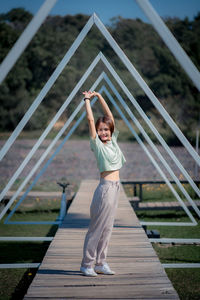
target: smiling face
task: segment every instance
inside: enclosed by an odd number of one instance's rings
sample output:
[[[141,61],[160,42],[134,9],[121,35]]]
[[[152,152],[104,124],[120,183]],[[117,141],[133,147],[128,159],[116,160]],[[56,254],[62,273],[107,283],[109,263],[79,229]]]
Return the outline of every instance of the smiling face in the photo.
[[[103,143],[107,143],[106,142],[111,140],[111,132],[109,127],[106,123],[100,122],[98,127],[97,129],[97,133],[99,137]]]

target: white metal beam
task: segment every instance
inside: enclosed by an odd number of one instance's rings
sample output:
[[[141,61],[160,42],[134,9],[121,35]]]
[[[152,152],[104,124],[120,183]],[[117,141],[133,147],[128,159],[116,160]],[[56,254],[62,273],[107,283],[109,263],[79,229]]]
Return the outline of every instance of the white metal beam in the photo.
[[[92,26],[94,22],[108,41],[115,51],[125,64],[131,71],[135,70],[136,72],[135,74],[138,76],[140,82],[140,76],[134,68],[128,59],[109,33],[105,27],[98,18],[95,14],[94,14],[87,23],[82,31],[82,35],[81,36],[79,35],[74,43],[78,48],[77,44],[81,44],[80,43],[83,39],[89,30]],[[11,179],[1,194],[1,199],[3,194],[5,195],[7,191],[11,186],[19,175],[19,174],[31,157],[36,149],[38,148],[40,143],[42,140],[46,135],[50,129],[50,128],[55,121],[57,117],[61,111],[59,111],[57,115],[56,113],[56,118],[53,119],[50,125],[52,125],[51,126],[47,128],[41,137],[41,140],[39,140],[24,161],[20,167]],[[105,60],[105,58],[102,54],[102,60],[106,61]],[[69,54],[67,59],[69,59],[70,53],[67,54]],[[119,55],[122,54],[121,56]]]
[[[164,108],[143,79],[134,67],[128,58],[113,38],[104,25],[100,20],[95,13],[94,13],[86,24],[77,38],[58,66],[52,75],[31,106],[14,131],[5,144],[0,152],[0,160],[2,159],[9,149],[10,147],[26,124],[53,84],[70,59],[93,25],[95,23],[98,28],[115,52],[119,57],[132,75],[141,87],[157,109],[169,125],[179,139],[200,167],[200,158],[198,154],[186,138],[173,120]]]
[[[138,142],[146,153],[158,171],[166,182],[168,184],[167,180],[164,174],[142,141],[132,127],[118,106],[115,101],[105,87],[104,87],[102,88],[101,88],[100,92],[104,91],[111,102],[115,107],[118,112],[129,128],[135,137]],[[18,207],[25,197],[22,197],[20,200],[6,219],[5,223],[8,224],[43,224],[42,220],[37,222],[23,221],[8,221],[10,218],[14,213],[17,207]],[[95,84],[97,85],[104,78],[110,86],[110,87],[116,95],[119,100],[122,104],[122,105],[126,106],[126,103],[122,102],[122,99],[119,98],[118,93],[116,93],[116,91],[110,83],[107,76],[105,76],[104,72],[103,72],[95,83],[91,89],[95,88]],[[196,221],[195,220],[190,213],[186,207],[186,212],[193,223],[177,223],[181,225],[180,226],[184,225],[187,226],[192,224],[196,225]],[[74,127],[78,128],[77,127],[80,123],[85,115],[85,112],[83,112],[82,115],[76,123],[72,129],[72,133],[74,131]],[[52,157],[51,157],[41,171],[47,170],[46,169],[46,165],[47,166],[51,163],[52,159]],[[74,112],[75,116],[80,110],[80,104]],[[63,145],[64,145],[66,138],[64,140],[59,147],[60,150]],[[24,196],[26,196],[30,190],[30,188],[25,192]],[[53,158],[57,153],[57,149],[53,155],[52,154]],[[39,178],[37,175],[36,182],[34,179],[34,185]],[[171,225],[177,224],[173,222],[172,221]],[[94,102],[93,100],[91,104],[93,106]],[[164,221],[161,225],[165,225]],[[34,187],[32,183],[31,188]],[[183,206],[184,210],[185,210],[184,204]],[[68,140],[68,136],[67,134],[67,138]],[[83,106],[83,101],[82,104]],[[174,191],[173,187],[172,188]]]
[[[118,56],[127,68],[132,76],[133,76],[143,90],[157,109],[171,128],[175,134],[185,147],[200,167],[200,157],[181,131],[174,121],[165,109],[146,83],[138,72],[125,54],[116,42],[104,25],[96,15],[95,13],[94,15],[94,20],[96,25],[108,42]]]
[[[181,264],[177,263],[171,264],[172,263],[168,263],[166,264],[162,264],[162,265],[165,269],[168,268],[200,268],[200,263],[184,263],[186,264],[182,263],[184,264],[179,263]]]
[[[113,104],[122,118],[125,122],[135,137],[138,142],[149,157],[152,162],[167,184],[169,185],[168,179],[166,177],[146,147],[137,134],[133,129],[129,122],[125,117],[121,110],[120,110],[118,106],[105,87],[103,87],[104,92],[105,92],[109,99]],[[125,108],[134,123],[138,126],[138,121],[129,109],[127,109],[128,107],[114,86],[110,81],[107,75],[103,71],[91,89],[95,89],[95,85],[98,85],[103,78],[105,79],[107,83],[115,94],[120,102]],[[195,220],[183,203],[181,203],[184,209],[189,217],[193,223],[188,223],[170,222],[164,223],[166,222],[153,222],[153,224],[166,226],[167,225],[174,226],[172,225],[181,226],[193,226],[197,224]],[[40,221],[38,222],[22,221],[8,222],[8,221],[25,197],[22,197],[15,207],[6,219],[5,224],[44,224],[44,222]],[[83,114],[85,117],[85,111],[74,126],[77,127],[83,118]],[[43,172],[46,168],[52,161],[52,156],[41,171]],[[33,186],[33,183],[23,195],[26,196]],[[81,103],[74,112],[74,116],[79,112]],[[177,194],[173,187],[169,186],[172,191],[177,198]],[[38,177],[32,182],[36,183],[40,176]],[[140,125],[139,130],[143,133],[143,129]],[[59,149],[64,145],[66,137],[63,142],[61,147],[59,145]],[[178,195],[178,202],[183,202]],[[149,143],[149,140],[145,134],[145,138]],[[53,158],[57,153],[57,149],[53,155]],[[147,224],[146,223],[139,221],[143,224]],[[109,68],[108,64],[105,65]],[[91,104],[93,106],[93,100]],[[71,122],[73,120],[70,120],[70,124]],[[73,126],[72,131],[73,133],[73,129],[74,131]],[[60,132],[63,130],[61,128]],[[57,136],[62,136],[58,134]],[[42,174],[40,171],[40,175]],[[152,224],[152,222],[149,223]],[[151,143],[150,144],[152,147]]]
[[[124,115],[123,113],[112,97],[108,92],[106,88],[104,88],[104,91],[111,102],[120,115],[123,120],[130,130],[132,134],[133,134],[137,141],[149,158],[157,170],[168,186],[176,198],[180,203],[186,213],[192,222],[193,223],[183,222],[185,223],[177,222],[151,222],[149,223],[156,225],[169,226],[194,226],[198,224],[178,194],[175,190],[171,183],[169,181],[166,176],[157,163],[145,145],[137,134],[134,130],[130,123]],[[135,120],[133,116],[127,111],[130,117],[135,124],[137,120]],[[140,220],[140,224],[142,225],[146,225],[146,222]],[[147,136],[144,136],[148,143],[149,143],[149,139],[147,139]],[[140,130],[143,134],[143,129],[141,126]],[[122,103],[121,98],[117,99]],[[123,100],[123,105],[125,104],[125,108],[127,105],[126,105]]]
[[[168,181],[168,180],[160,168],[156,166],[156,167],[161,175],[169,186],[172,191],[177,199],[181,204],[184,209],[192,221],[195,225],[197,224],[195,220],[187,208],[184,203],[180,198],[179,196],[173,188]],[[108,61],[107,61],[103,55],[102,53],[101,55],[102,57],[101,58],[107,67],[111,72],[111,73],[118,82],[119,83],[117,74],[116,73],[112,68]],[[134,122],[139,123],[133,115],[132,113],[130,114],[130,110],[127,110],[127,106],[125,102],[119,99],[125,108]],[[107,76],[104,75],[105,78],[108,84],[109,82],[110,86],[112,85],[112,89],[114,89],[114,86],[109,81]],[[156,222],[157,225],[164,225],[164,222]],[[30,178],[28,177],[26,179],[27,181],[23,183],[26,184]],[[182,223],[179,225],[187,225],[188,223]],[[66,128],[65,127],[61,130],[63,133]],[[6,224],[7,223],[7,219],[10,218],[10,215],[9,215],[6,220]],[[140,131],[142,130],[141,126],[139,127]],[[15,196],[12,200],[14,201],[16,198]],[[72,120],[70,118],[69,122],[71,123]],[[194,202],[190,199],[187,199],[192,201],[192,205],[193,203]],[[147,223],[142,222],[141,224],[145,224]],[[144,135],[145,137],[146,138],[149,136],[145,135],[147,136]],[[116,89],[115,88],[115,93],[117,93]],[[191,227],[191,223],[189,223],[189,227],[190,225]],[[60,138],[61,135],[58,134]],[[32,176],[33,172],[32,174],[28,174]],[[144,131],[143,129],[143,135],[144,133]],[[52,149],[51,145],[48,147],[51,147]],[[147,141],[149,142],[148,138]],[[11,214],[14,213],[13,211]],[[94,64],[93,68],[95,66]],[[150,144],[151,146],[153,145],[151,144]],[[169,225],[169,223],[166,224]],[[37,166],[38,167],[40,164]],[[183,189],[182,185],[181,186]]]
[[[200,239],[194,239],[178,238],[149,238],[149,241],[152,243],[159,243],[168,244],[172,243],[179,244],[200,244]]]
[[[0,269],[4,269],[19,268],[25,268],[23,269],[32,268],[37,268],[39,267],[41,263],[14,263],[12,264],[0,264]]]
[[[0,241],[15,241],[19,242],[30,241],[52,241],[54,237],[0,237]]]
[[[82,101],[77,107],[73,113],[65,124],[60,130],[54,139],[48,147],[44,152],[39,160],[29,174],[24,180],[21,184],[18,189],[2,212],[0,216],[1,219],[15,200],[20,192],[22,190],[32,177],[39,167],[44,160],[52,149],[53,147],[60,138],[65,131],[82,108],[84,104]],[[56,149],[54,153],[52,155],[39,173],[33,181],[31,185],[27,189],[21,198],[7,217],[4,223],[7,224],[42,224],[44,223],[40,221],[36,222],[24,221],[25,222],[19,221],[9,221],[9,220],[12,216],[21,203],[26,197],[30,191],[45,171],[54,158],[59,152],[70,137],[74,131],[83,119],[87,113],[83,112],[81,116],[76,122],[73,126],[62,142]],[[91,90],[95,89],[104,76],[100,75],[91,88]],[[94,99],[91,103],[92,106],[94,104],[96,100]],[[52,222],[56,224],[58,223],[56,222]]]
[[[105,80],[112,89],[120,102],[127,112],[134,123],[142,134],[145,139],[147,142],[151,147],[166,169],[171,176],[174,180],[186,198],[192,206],[195,211],[200,218],[200,212],[196,204],[191,198],[190,196],[177,177],[167,162],[159,151],[155,144],[152,141],[146,133],[144,129],[141,125],[140,123],[132,112],[127,105],[123,99],[120,95],[115,87],[106,74],[104,76]],[[180,199],[179,195],[177,199],[177,195],[176,191],[173,188],[173,192],[177,200]],[[182,206],[186,207],[185,203],[181,200]],[[169,188],[173,187],[169,181],[171,187]],[[166,181],[165,182],[168,184]]]
[[[0,85],[5,78],[20,56],[28,45],[40,27],[42,23],[49,13],[50,11],[57,1],[58,0],[46,0],[42,5],[39,10],[30,22],[12,48],[7,55],[3,61],[0,66]]]
[[[0,162],[16,139],[23,129],[24,127],[35,111],[57,79],[60,74],[68,63],[71,58],[91,28],[94,22],[94,19],[92,15],[72,45],[54,71],[51,76],[42,89],[36,98],[33,102],[28,110],[15,129],[2,148],[0,152]]]
[[[172,152],[166,143],[152,123],[148,118],[144,112],[125,85],[119,76],[116,72],[103,54],[101,58],[105,65],[108,69],[119,85],[127,96],[131,102],[135,107],[139,113],[151,129],[160,142],[166,150],[171,157],[173,158],[176,156],[172,155]],[[194,209],[197,213],[199,215],[200,213],[198,208],[192,199],[186,195],[184,191],[185,189],[182,187],[181,189],[189,202],[190,202]],[[200,195],[200,192],[198,188],[190,177],[187,173],[186,170],[184,174],[188,175],[189,178],[192,184],[190,185],[194,188],[198,195]],[[132,113],[124,101],[123,100],[123,105],[127,111],[131,116],[132,114],[132,120],[136,120]],[[181,183],[175,178],[177,177],[172,177],[176,180],[177,184]],[[145,133],[144,136],[148,136]],[[184,168],[182,166],[182,168],[184,172]],[[155,151],[157,150],[154,147]],[[141,130],[141,126],[139,129]],[[116,89],[115,92],[117,93]],[[180,162],[179,165],[181,165]]]
[[[148,0],[136,0],[136,1],[151,22],[155,30],[156,30],[167,46],[171,51],[175,57],[192,81],[196,87],[200,92],[200,73],[189,57],[177,41],[171,32],[165,24],[157,13],[156,11]]]
[[[43,141],[52,128],[53,126],[62,114],[71,101],[92,71],[100,59],[100,55],[97,55],[97,56],[91,64],[77,84],[63,104],[60,108],[43,133],[37,141],[32,149],[21,164],[9,181],[6,186],[3,190],[0,195],[0,200],[1,202],[3,198],[11,187],[22,171],[32,157],[35,152]],[[6,209],[7,211],[7,206],[11,204],[14,200],[13,199],[18,196],[21,191],[23,187],[21,184],[21,188],[19,188],[17,192],[13,196],[7,205],[0,214],[0,219],[1,219],[5,212]],[[68,126],[71,122],[70,118],[67,122]],[[56,142],[56,139],[54,139],[54,143]],[[53,143],[51,143],[51,144],[53,148]]]

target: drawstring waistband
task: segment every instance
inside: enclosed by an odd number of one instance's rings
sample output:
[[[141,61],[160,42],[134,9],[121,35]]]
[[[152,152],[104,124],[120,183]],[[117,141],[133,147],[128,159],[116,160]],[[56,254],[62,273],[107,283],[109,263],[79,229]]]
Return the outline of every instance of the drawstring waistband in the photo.
[[[106,184],[114,186],[119,186],[120,182],[120,180],[117,181],[107,180],[103,178],[100,178],[100,183],[102,184]]]

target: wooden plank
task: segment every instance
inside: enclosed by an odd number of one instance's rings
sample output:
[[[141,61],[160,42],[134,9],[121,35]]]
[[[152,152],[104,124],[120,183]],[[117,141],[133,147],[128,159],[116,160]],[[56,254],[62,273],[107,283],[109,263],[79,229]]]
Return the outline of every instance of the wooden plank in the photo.
[[[96,278],[84,277],[79,270],[82,257],[83,245],[85,236],[89,222],[89,208],[93,193],[98,183],[92,180],[90,181],[83,181],[70,208],[69,212],[55,236],[49,247],[41,265],[24,299],[28,300],[35,299],[144,299],[179,299],[179,298],[164,270],[154,250],[136,216],[126,196],[121,186],[120,199],[108,253],[108,262],[111,267],[117,274],[113,276],[100,275]]]
[[[132,290],[130,289],[130,285],[121,285],[119,284],[115,286],[111,285],[107,288],[104,286],[89,285],[86,283],[83,287],[79,286],[69,287],[58,287],[58,288],[47,286],[49,287],[38,287],[33,289],[29,291],[29,297],[33,297],[37,298],[40,297],[58,299],[103,299],[145,299],[143,298],[150,299],[177,299],[175,295],[173,295],[173,290],[172,286],[166,286],[164,289],[161,284],[161,286],[153,284],[154,285],[138,285],[132,284]],[[28,299],[28,296],[25,297]]]

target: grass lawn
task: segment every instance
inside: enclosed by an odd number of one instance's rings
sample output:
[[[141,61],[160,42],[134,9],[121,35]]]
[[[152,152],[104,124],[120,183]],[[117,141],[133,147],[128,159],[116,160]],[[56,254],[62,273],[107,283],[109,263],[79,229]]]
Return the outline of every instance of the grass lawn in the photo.
[[[48,248],[49,243],[45,242],[0,242],[1,256],[0,263],[40,263],[42,260]],[[10,299],[17,300],[23,299],[24,295],[35,275],[37,269],[0,269],[0,299],[3,300]]]
[[[60,186],[59,187],[56,181],[43,181],[41,182],[37,182],[35,186],[32,189],[32,191],[49,192],[60,192],[60,194],[62,190]],[[23,182],[26,179],[23,177],[21,177],[17,179],[12,186],[12,190],[15,191],[16,191]],[[67,189],[67,191],[72,190],[72,192],[76,192],[78,189],[78,184],[76,184],[72,183]],[[7,182],[8,181],[2,180],[0,182],[0,189],[2,189],[6,186]],[[63,182],[68,182],[67,178],[65,177],[63,177],[59,180]]]
[[[200,269],[191,268],[183,269],[178,268],[176,269],[168,269],[167,267],[166,272],[173,285],[178,293],[181,300],[195,300],[200,299]],[[162,263],[200,263],[200,245],[183,245],[152,243],[153,247]],[[134,210],[139,220],[152,222],[156,221],[161,222],[190,222],[190,220],[184,211],[172,209],[166,210],[143,210]],[[155,229],[159,231],[161,238],[195,238],[200,239],[200,222],[195,212],[191,210],[192,214],[198,222],[197,226],[148,226],[147,229]],[[151,202],[176,201],[172,193],[166,185],[143,185],[143,202]],[[128,197],[133,197],[133,189],[131,185],[125,185],[125,191]],[[184,185],[193,200],[197,198],[194,193],[188,185]],[[181,195],[177,187],[174,189]]]
[[[143,184],[142,187],[142,202],[164,202],[162,201],[168,202],[173,201],[177,201],[177,200],[169,188],[166,184]],[[182,184],[182,185],[188,193],[193,200],[197,200],[197,197],[194,191],[189,184]],[[129,184],[124,184],[123,186],[128,197],[132,197],[133,195],[133,185]],[[182,199],[182,200],[186,201],[180,190],[176,185],[177,184],[172,184],[174,188],[179,195]],[[139,196],[139,187],[140,186],[136,185],[136,191],[138,198]],[[178,179],[181,180],[181,178]]]
[[[0,244],[0,263],[40,263],[42,260],[49,246],[49,242],[7,242],[2,241]],[[55,221],[59,215],[60,207],[60,199],[43,199],[35,198],[37,199],[26,198],[21,204],[14,215],[11,217],[10,221]],[[23,298],[28,288],[36,273],[37,269],[0,269],[0,300],[4,300],[8,299],[19,300]],[[54,236],[58,228],[58,225],[30,225],[32,224],[25,225],[19,224],[15,225],[11,224],[4,224],[4,221],[7,216],[6,214],[0,222],[0,236],[15,237],[15,236],[28,237],[32,236],[35,237],[43,237]],[[71,201],[70,199],[67,206],[69,208]],[[13,208],[16,202],[10,207]]]
[[[195,300],[200,299],[200,269],[182,269],[176,268],[178,269],[166,269],[166,272],[170,280],[178,293],[181,300]],[[153,243],[153,247],[162,263],[200,263],[200,245],[181,245]],[[147,226],[148,229],[155,229],[159,231],[161,238],[200,238],[200,220],[197,226],[179,226]],[[154,211],[135,211],[139,219],[150,221],[161,221],[166,222],[170,221],[177,222],[188,222],[189,220],[185,213],[181,211],[175,211],[171,210],[167,211]]]
[[[166,272],[173,285],[177,292],[181,300],[199,300],[200,298],[200,270],[198,269],[166,269]]]
[[[0,263],[40,263],[42,260],[49,246],[49,242],[0,242]],[[23,299],[27,289],[35,275],[37,269],[0,269],[0,300],[12,299],[14,300],[19,299]],[[11,219],[11,221],[43,221],[50,220],[55,221],[59,213],[60,200],[58,199],[44,200],[38,199],[34,200],[25,200]],[[21,225],[3,224],[4,218],[0,223],[0,236],[36,236],[41,237],[50,236],[54,236],[58,227],[57,225]]]
[[[34,277],[36,272],[36,269],[1,269],[0,272],[0,299],[3,300],[10,300],[10,299],[14,300],[18,300],[23,299],[25,292],[25,288],[27,289]]]
[[[36,263],[41,262],[49,245],[49,242],[0,242],[1,263]],[[36,269],[0,269],[0,300],[13,299],[23,299],[25,293],[35,274]],[[59,213],[59,209],[60,201],[55,199],[47,200],[38,200],[30,202],[24,201],[12,218],[10,220],[17,221],[56,220]],[[178,293],[181,300],[195,300],[200,299],[200,269],[166,269],[167,274]],[[162,263],[200,263],[200,245],[175,245],[169,244],[165,245],[156,243],[153,246],[159,258]],[[57,225],[5,225],[2,220],[0,223],[0,236],[54,236],[57,229]],[[172,221],[182,222],[189,221],[184,211],[168,210],[144,211],[140,210],[136,212],[139,219],[150,221],[163,221],[167,222]],[[148,226],[148,229],[157,229],[160,233],[161,237],[182,238],[200,238],[200,221],[197,226],[184,227],[154,226]],[[162,196],[163,192],[154,190],[156,201],[163,201],[163,196],[159,200],[158,193]],[[148,201],[148,198],[146,193],[144,201]],[[153,200],[153,194],[151,196]]]

